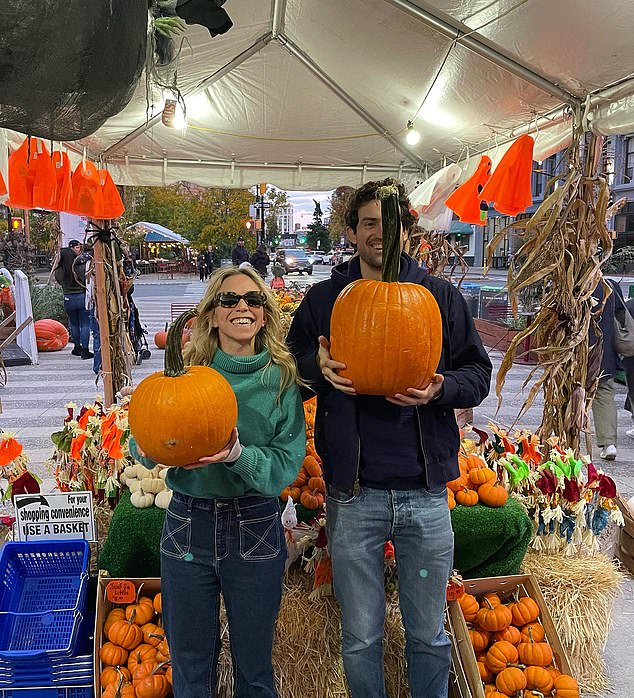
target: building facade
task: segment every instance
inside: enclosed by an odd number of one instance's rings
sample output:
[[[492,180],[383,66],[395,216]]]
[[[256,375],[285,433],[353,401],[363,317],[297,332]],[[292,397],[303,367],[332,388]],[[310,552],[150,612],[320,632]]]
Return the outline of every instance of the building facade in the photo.
[[[277,217],[278,232],[279,232],[281,238],[288,236],[294,231],[293,210],[293,205],[289,203],[281,209]]]

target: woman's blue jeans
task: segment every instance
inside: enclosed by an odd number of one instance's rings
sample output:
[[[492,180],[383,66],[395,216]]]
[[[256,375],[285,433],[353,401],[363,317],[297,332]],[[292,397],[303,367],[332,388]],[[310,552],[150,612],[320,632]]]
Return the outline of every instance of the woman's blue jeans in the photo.
[[[76,345],[78,345],[85,349],[89,349],[90,327],[89,313],[85,306],[85,292],[79,292],[77,293],[64,293],[64,308],[69,320],[69,327],[70,341]]]
[[[395,548],[399,586],[399,601],[405,630],[408,679],[412,698],[446,698],[451,657],[451,644],[444,631],[444,614],[447,582],[453,565],[453,534],[445,489],[435,493],[423,489],[405,491],[362,488],[358,496],[330,488],[327,500],[327,528],[335,594],[342,611],[342,646],[344,667],[352,698],[386,698],[383,647],[385,611],[384,564],[384,543],[391,539]]]
[[[219,607],[222,594],[227,614],[234,674],[234,697],[239,698],[271,698],[277,696],[272,665],[272,648],[275,624],[280,606],[286,549],[277,498],[257,496],[209,499],[194,498],[174,492],[165,520],[161,543],[161,576],[164,624],[171,655],[175,698],[213,698],[216,690],[217,661],[220,649]]]

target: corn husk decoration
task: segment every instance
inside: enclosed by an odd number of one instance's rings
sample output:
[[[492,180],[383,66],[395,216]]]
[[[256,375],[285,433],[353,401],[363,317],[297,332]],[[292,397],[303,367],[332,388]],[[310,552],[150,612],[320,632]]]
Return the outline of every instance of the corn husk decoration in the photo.
[[[510,227],[519,234],[523,244],[516,253],[508,273],[508,291],[513,313],[517,315],[519,294],[531,287],[541,290],[539,306],[531,323],[514,337],[497,373],[496,392],[500,404],[505,380],[517,350],[529,336],[533,338],[531,351],[537,353],[539,364],[530,373],[524,385],[532,384],[517,419],[529,408],[540,391],[545,395],[542,420],[537,433],[542,443],[554,434],[567,447],[577,451],[581,433],[589,433],[587,413],[597,387],[601,350],[600,342],[589,348],[588,334],[591,324],[600,338],[596,319],[601,308],[592,308],[592,292],[602,279],[601,266],[611,255],[612,239],[606,225],[609,192],[606,180],[597,174],[600,159],[602,139],[594,134],[586,138],[585,160],[582,164],[580,153],[581,130],[576,128],[566,159],[569,165],[567,173],[553,177],[547,184],[544,201],[530,218],[513,222]],[[501,238],[508,232],[504,228],[488,245],[488,264]]]

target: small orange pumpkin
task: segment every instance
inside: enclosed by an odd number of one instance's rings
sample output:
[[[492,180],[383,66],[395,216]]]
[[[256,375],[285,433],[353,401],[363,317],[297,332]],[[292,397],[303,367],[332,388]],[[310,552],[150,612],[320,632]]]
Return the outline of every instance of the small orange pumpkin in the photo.
[[[574,678],[568,675],[562,674],[555,678],[554,683],[553,695],[557,698],[579,698],[580,694],[579,684]]]
[[[305,456],[302,466],[303,468],[310,477],[314,477],[321,476],[322,472],[321,467],[317,461],[313,456]]]
[[[493,673],[489,667],[487,666],[485,662],[478,661],[477,665],[481,680],[484,682],[490,681],[493,677]]]
[[[508,499],[508,493],[505,487],[497,481],[482,484],[478,489],[478,493],[480,500],[483,504],[492,508],[497,508],[503,506]]]
[[[507,696],[513,696],[526,687],[526,677],[521,669],[514,667],[510,667],[501,671],[496,678],[496,686],[499,692]]]
[[[475,506],[478,502],[478,493],[474,490],[470,490],[465,486],[459,491],[455,494],[456,499],[457,503],[466,506]]]
[[[488,647],[490,639],[490,633],[483,629],[479,628],[472,628],[468,630],[471,643],[475,652],[479,652],[484,650]]]
[[[103,688],[107,687],[109,684],[118,682],[121,675],[123,675],[125,681],[131,681],[131,675],[129,670],[124,666],[105,666],[100,675],[100,683]]]
[[[142,626],[150,622],[154,618],[155,612],[152,599],[146,597],[138,598],[137,603],[130,604],[125,608],[126,619],[130,620],[139,626]]]
[[[153,605],[156,612],[156,613],[161,614],[162,612],[162,596],[161,592],[159,592],[154,596],[153,601]]]
[[[125,663],[128,657],[128,650],[111,642],[105,642],[99,650],[99,658],[104,665],[115,666],[126,664]]]
[[[456,502],[454,492],[448,488],[447,489],[447,499],[448,507],[450,511],[454,509],[456,506]]]
[[[168,333],[167,330],[167,323],[165,329],[160,331],[155,334],[154,339],[155,346],[159,349],[165,349],[166,347]]]
[[[502,641],[510,642],[512,645],[516,646],[520,643],[521,639],[521,635],[519,629],[512,625],[499,632],[495,632],[492,636],[493,641],[497,642]]]
[[[308,487],[310,490],[314,490],[320,493],[325,494],[325,482],[321,476],[313,476],[308,481]]]
[[[507,641],[497,641],[489,649],[486,656],[486,665],[492,672],[496,674],[511,665],[516,663],[518,659],[518,651],[516,647]]]
[[[127,666],[133,676],[136,669],[144,663],[149,662],[156,664],[157,660],[157,648],[147,644],[141,644],[131,652],[127,664]]]
[[[502,603],[500,598],[497,594],[493,592],[489,592],[484,595],[481,600],[481,607],[499,606]]]
[[[455,493],[462,490],[467,484],[468,480],[463,474],[457,478],[451,481],[447,482],[446,487],[450,490]]]
[[[166,638],[162,628],[155,624],[150,622],[142,626],[141,627],[143,634],[143,642],[156,648],[160,642]]]
[[[113,643],[127,650],[131,650],[137,647],[143,641],[143,634],[140,627],[130,620],[126,621],[120,620],[114,622],[111,626],[108,633],[108,640]]]
[[[324,503],[324,499],[323,495],[315,490],[311,492],[307,490],[301,493],[300,502],[307,509],[312,510],[316,510],[320,508]]]
[[[532,636],[532,632],[529,628],[528,632],[529,638],[529,642],[521,642],[518,647],[520,661],[524,664],[528,665],[545,667],[552,663],[553,657],[553,652],[551,647],[546,641],[536,642]]]
[[[494,606],[485,598],[485,604],[478,612],[476,619],[478,625],[489,632],[498,632],[508,627],[511,623],[512,618],[510,610],[505,605]]]
[[[102,698],[136,698],[134,686],[121,677],[119,681],[108,685],[102,694]]]
[[[534,689],[544,694],[549,693],[552,689],[554,684],[553,679],[548,671],[544,668],[540,666],[529,666],[524,669],[524,671],[527,681],[527,689]]]
[[[103,626],[104,635],[107,637],[109,630],[113,623],[119,620],[125,620],[125,609],[121,608],[113,608],[107,616]]]
[[[471,622],[475,621],[479,607],[477,600],[472,594],[465,593],[457,600],[461,609],[466,622]]]
[[[523,626],[538,619],[540,611],[538,603],[531,598],[526,596],[521,598],[516,602],[509,604],[509,609],[512,611],[513,621],[514,625]]]
[[[530,642],[531,638],[536,642],[544,641],[545,637],[545,629],[540,623],[535,621],[536,622],[529,623],[520,628],[521,642]]]
[[[495,480],[496,478],[496,473],[491,469],[487,467],[477,467],[469,470],[468,477],[472,484],[479,486]]]
[[[161,673],[154,673],[139,681],[135,686],[136,698],[165,698],[171,690],[171,686],[165,675]]]

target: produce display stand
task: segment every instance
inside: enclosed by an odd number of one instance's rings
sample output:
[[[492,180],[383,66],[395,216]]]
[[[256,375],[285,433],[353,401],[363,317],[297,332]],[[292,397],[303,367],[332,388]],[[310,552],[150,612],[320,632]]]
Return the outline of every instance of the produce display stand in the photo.
[[[503,601],[518,593],[519,597],[528,596],[538,603],[540,611],[540,621],[546,632],[546,637],[553,650],[554,656],[554,663],[559,670],[566,674],[572,674],[569,661],[538,585],[532,575],[513,575],[511,576],[474,579],[465,581],[465,592],[477,597],[487,593],[497,593]],[[458,601],[449,601],[448,612],[453,630],[452,641],[456,648],[460,662],[466,675],[471,697],[476,698],[485,698],[483,686],[477,666],[475,653],[469,638],[468,628]]]

